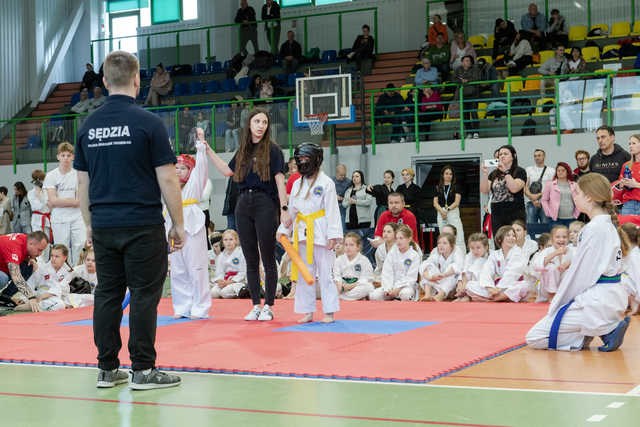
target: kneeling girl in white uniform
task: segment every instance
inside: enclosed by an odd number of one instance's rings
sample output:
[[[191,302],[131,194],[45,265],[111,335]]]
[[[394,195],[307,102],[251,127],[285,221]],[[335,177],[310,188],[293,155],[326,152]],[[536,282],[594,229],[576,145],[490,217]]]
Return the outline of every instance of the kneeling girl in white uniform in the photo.
[[[334,182],[320,169],[323,159],[323,149],[315,144],[305,143],[296,147],[294,155],[301,178],[294,182],[289,200],[288,209],[294,222],[291,230],[281,224],[277,232],[277,240],[282,235],[290,236],[293,232],[294,246],[307,266],[311,275],[316,278],[313,285],[309,285],[299,276],[297,268],[292,264],[292,282],[296,282],[294,312],[306,314],[298,321],[302,323],[311,322],[316,308],[316,286],[320,287],[322,306],[324,314],[323,322],[329,323],[334,321],[334,313],[339,310],[339,298],[337,289],[332,278],[332,268],[335,258],[333,250],[343,237],[342,224]]]
[[[527,265],[527,260],[522,250],[516,243],[516,236],[512,226],[507,225],[499,228],[495,238],[495,244],[499,249],[490,254],[477,281],[471,281],[467,283],[466,291],[473,301],[496,302],[508,301],[519,302],[527,297],[528,291],[528,285],[523,276]]]
[[[466,302],[470,301],[470,297],[466,294],[466,286],[469,281],[475,281],[479,280],[480,274],[487,260],[489,252],[489,241],[486,235],[482,233],[474,233],[469,238],[467,246],[469,248],[469,252],[465,257],[462,273],[456,289],[456,299],[453,301]]]
[[[605,345],[599,347],[599,351],[613,351],[621,345],[629,323],[629,317],[623,318],[628,304],[628,295],[621,281],[620,273],[623,269],[623,258],[629,247],[627,237],[617,225],[617,216],[613,205],[610,184],[605,177],[597,173],[591,173],[580,177],[574,201],[579,210],[589,216],[590,221],[583,229],[578,238],[578,245],[571,264],[560,285],[557,293],[551,302],[548,314],[532,327],[526,336],[527,344],[534,349],[579,350],[588,347],[592,337],[600,336]]]
[[[174,313],[174,318],[188,317],[193,318],[208,318],[211,300],[208,272],[207,233],[205,226],[205,215],[198,205],[208,179],[208,164],[206,154],[206,143],[204,139],[204,130],[196,128],[196,158],[186,155],[179,155],[176,170],[182,189],[182,200],[186,240],[182,249],[169,254],[172,298]],[[167,233],[171,228],[171,218],[167,215],[166,222]]]
[[[424,291],[424,295],[421,301],[442,301],[447,300],[457,286],[460,274],[464,265],[464,257],[455,251],[456,245],[456,237],[449,233],[439,234],[437,241],[437,251],[431,253],[427,260],[421,264],[420,269],[422,279],[421,284]]]
[[[535,272],[539,274],[539,283],[538,294],[536,302],[545,302],[551,300],[556,293],[563,277],[570,265],[574,250],[569,244],[569,231],[567,227],[562,225],[556,225],[551,232],[551,240],[552,246],[544,249],[532,259],[531,266]]]
[[[362,248],[362,242],[361,237],[356,233],[350,232],[345,235],[343,244],[345,253],[336,259],[333,270],[334,281],[339,291],[341,299],[352,301],[365,299],[374,289],[372,282],[373,280],[373,269],[369,260],[363,255],[360,252]]]
[[[216,268],[214,278],[214,285],[211,291],[212,298],[237,298],[240,291],[246,284],[246,262],[239,244],[238,234],[233,230],[229,229],[222,234],[222,242],[224,249],[216,258]]]
[[[403,301],[411,301],[416,300],[419,294],[418,283],[419,270],[421,258],[416,249],[417,248],[413,239],[413,232],[407,225],[403,224],[398,227],[396,234],[396,244],[386,256],[383,267],[381,281],[381,287],[374,290],[369,296],[370,300],[390,300],[399,299]]]
[[[624,269],[625,273],[622,277],[623,284],[629,295],[629,304],[631,311],[631,315],[638,313],[640,306],[640,249],[637,244],[640,242],[640,230],[634,223],[625,223],[622,228],[629,238],[631,249],[624,260]]]
[[[392,222],[390,222],[384,225],[382,235],[383,243],[375,250],[375,257],[376,267],[374,271],[374,279],[373,284],[375,288],[381,287],[381,277],[383,265],[386,257],[390,250],[395,244],[396,234],[399,224]]]

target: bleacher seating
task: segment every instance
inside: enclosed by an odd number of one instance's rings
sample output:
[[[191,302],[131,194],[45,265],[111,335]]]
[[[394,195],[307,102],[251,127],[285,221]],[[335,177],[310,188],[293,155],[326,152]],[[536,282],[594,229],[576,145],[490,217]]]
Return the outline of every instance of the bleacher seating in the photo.
[[[224,79],[221,84],[221,88],[222,92],[229,92],[237,90],[236,84],[234,79]]]
[[[481,48],[485,47],[486,43],[486,38],[482,35],[476,35],[469,37],[469,42],[471,43],[474,48]]]
[[[600,29],[603,33],[607,33],[609,32],[609,28],[607,24],[596,24],[591,26],[590,31],[592,31],[596,29]],[[589,36],[587,35],[586,39],[590,40],[601,39],[606,37],[605,35],[597,36]]]
[[[220,85],[218,81],[216,80],[210,80],[205,83],[204,92],[204,93],[208,94],[212,94],[220,91]]]
[[[203,92],[203,85],[200,81],[195,81],[190,83],[189,88],[189,94],[194,95],[199,94]]]
[[[588,32],[588,30],[586,26],[580,25],[574,25],[570,27],[569,34],[569,41],[582,41],[586,39]]]
[[[636,20],[634,23],[632,32],[629,34],[632,36],[639,36],[640,34],[640,20]]]
[[[177,96],[181,96],[186,95],[188,90],[188,86],[184,83],[176,83],[174,87],[174,95]]]
[[[337,52],[334,50],[328,50],[323,52],[321,59],[321,63],[325,64],[333,62],[335,62],[337,56]]]
[[[627,37],[630,33],[631,28],[630,27],[630,23],[628,22],[617,22],[613,24],[612,29],[610,36],[611,37]]]
[[[589,47],[584,47],[582,50],[583,57],[586,62],[595,62],[600,60],[600,52],[598,47],[596,46],[587,46]]]

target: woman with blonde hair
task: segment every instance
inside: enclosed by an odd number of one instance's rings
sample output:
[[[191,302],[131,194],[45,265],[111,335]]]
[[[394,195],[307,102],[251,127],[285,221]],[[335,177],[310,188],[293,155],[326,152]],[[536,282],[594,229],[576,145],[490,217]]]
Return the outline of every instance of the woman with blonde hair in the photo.
[[[421,192],[421,188],[413,182],[415,177],[415,171],[411,168],[405,168],[401,170],[401,175],[403,183],[397,187],[395,191],[403,195],[405,203],[405,208],[412,212],[416,218],[416,222],[419,223],[418,214],[418,204],[420,200]]]
[[[578,245],[570,266],[559,285],[558,290],[550,305],[548,314],[537,323],[527,334],[526,339],[529,346],[536,349],[571,350],[587,349],[593,337],[599,336],[604,344],[597,349],[607,352],[615,350],[622,345],[624,336],[629,324],[629,318],[623,316],[628,305],[628,295],[621,281],[621,273],[624,267],[623,258],[629,250],[628,238],[619,226],[616,212],[613,204],[610,183],[602,174],[590,173],[579,179],[576,194],[576,206],[590,218],[590,222],[584,227],[578,238]]]

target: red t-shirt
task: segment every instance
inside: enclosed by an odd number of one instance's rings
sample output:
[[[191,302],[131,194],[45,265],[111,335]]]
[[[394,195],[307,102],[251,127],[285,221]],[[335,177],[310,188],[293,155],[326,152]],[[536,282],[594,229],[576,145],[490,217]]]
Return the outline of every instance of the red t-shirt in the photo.
[[[27,248],[27,234],[9,234],[0,236],[0,271],[8,274],[8,263],[14,263],[19,265],[28,257]]]
[[[413,213],[406,209],[403,209],[398,217],[394,217],[390,211],[383,212],[378,221],[374,235],[381,238],[383,230],[385,224],[392,222],[400,224],[404,224],[408,226],[412,229],[414,240],[417,244],[418,240],[417,224],[416,219]]]
[[[292,174],[287,181],[286,186],[286,193],[289,195],[291,193],[293,184],[297,179],[301,177],[300,173],[296,172],[297,173]]]
[[[618,181],[614,181],[614,185],[624,177],[625,168],[628,166],[631,172],[631,177],[637,181],[640,181],[640,162],[627,161],[623,164],[620,172]],[[620,200],[623,204],[631,200],[640,201],[640,189],[636,188],[630,189],[625,189],[621,193],[621,200]]]

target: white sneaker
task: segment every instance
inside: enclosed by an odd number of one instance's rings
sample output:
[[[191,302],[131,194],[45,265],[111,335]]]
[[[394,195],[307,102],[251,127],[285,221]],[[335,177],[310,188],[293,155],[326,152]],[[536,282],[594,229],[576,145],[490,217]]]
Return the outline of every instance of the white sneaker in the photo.
[[[402,137],[400,139],[400,143],[404,143],[406,142],[406,138]]]
[[[258,319],[261,314],[261,309],[260,305],[255,305],[252,309],[244,318],[244,320],[249,321],[254,321],[258,320]]]
[[[261,311],[257,320],[260,321],[272,321],[274,316],[272,311],[269,306],[265,304]]]
[[[473,137],[474,139],[478,139],[479,138],[479,134],[476,132],[477,133],[473,133]]]

